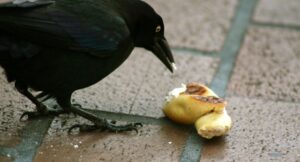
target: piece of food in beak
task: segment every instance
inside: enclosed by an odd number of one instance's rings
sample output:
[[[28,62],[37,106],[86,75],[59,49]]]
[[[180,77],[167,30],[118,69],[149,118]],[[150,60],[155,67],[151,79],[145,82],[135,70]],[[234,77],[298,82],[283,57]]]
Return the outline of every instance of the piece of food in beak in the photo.
[[[226,134],[231,129],[232,125],[232,121],[230,117],[227,113],[225,109],[224,108],[223,112],[212,112],[205,115],[201,117],[195,122],[195,126],[197,131],[199,135],[205,138],[210,139],[216,136],[221,136]]]
[[[178,123],[185,124],[192,124],[200,117],[210,112],[222,112],[224,109],[227,103],[224,99],[218,98],[216,94],[211,90],[207,87],[203,85],[194,83],[192,83],[185,85],[183,84],[181,88],[176,88],[170,92],[166,99],[167,100],[164,106],[163,111],[167,117],[174,121]]]

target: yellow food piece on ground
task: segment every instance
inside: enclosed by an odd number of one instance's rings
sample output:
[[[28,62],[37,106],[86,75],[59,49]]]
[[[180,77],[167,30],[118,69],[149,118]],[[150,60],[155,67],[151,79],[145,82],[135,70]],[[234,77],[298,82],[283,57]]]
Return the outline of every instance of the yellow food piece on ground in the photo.
[[[166,98],[167,100],[163,108],[163,111],[167,117],[176,122],[182,124],[195,124],[195,126],[199,135],[205,138],[210,139],[216,136],[220,136],[226,134],[230,129],[232,125],[232,122],[230,117],[227,113],[225,109],[227,102],[221,98],[218,97],[212,90],[205,86],[201,84],[194,83],[190,83],[186,85],[182,85],[182,87],[173,89]]]
[[[224,108],[226,103],[219,103],[213,104],[199,100],[196,99],[192,96],[184,94],[180,95],[169,102],[166,103],[163,109],[163,111],[166,115],[168,117],[172,120],[179,123],[184,124],[192,124],[200,117],[212,111],[220,111],[222,112]]]
[[[198,133],[200,135],[205,138],[210,139],[213,137],[217,136],[221,136],[227,133],[230,129],[232,125],[232,121],[230,117],[227,113],[225,109],[224,110],[222,113],[217,112],[213,112],[205,115],[201,117],[195,122],[195,126]]]

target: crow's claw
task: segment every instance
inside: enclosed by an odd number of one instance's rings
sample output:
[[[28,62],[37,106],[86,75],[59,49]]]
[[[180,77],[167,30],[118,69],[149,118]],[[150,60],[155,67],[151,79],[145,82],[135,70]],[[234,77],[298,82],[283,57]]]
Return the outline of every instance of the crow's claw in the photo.
[[[35,112],[24,112],[21,116],[19,120],[22,121],[24,121],[40,117],[47,116],[56,116],[63,113],[67,113],[66,111],[62,110],[60,111],[54,111],[38,112],[39,111]],[[24,120],[24,117],[28,117],[26,118]]]
[[[75,129],[79,128],[79,131],[82,132],[90,132],[98,129],[96,125],[92,125],[82,124],[83,125],[79,124],[75,124],[77,125],[73,125],[73,126],[69,128],[68,132],[70,135],[73,131]]]
[[[79,104],[73,104],[71,105],[77,108],[81,108],[83,107]]]
[[[21,116],[19,120],[21,121],[25,121],[31,119],[41,116],[42,115],[38,112],[24,112]],[[24,120],[24,117],[28,117],[26,118]]]
[[[120,125],[108,124],[107,122],[106,127],[106,129],[110,131],[111,132],[119,132],[130,131],[134,130],[137,134],[138,132],[138,128],[144,126],[140,123],[133,123],[124,125]]]

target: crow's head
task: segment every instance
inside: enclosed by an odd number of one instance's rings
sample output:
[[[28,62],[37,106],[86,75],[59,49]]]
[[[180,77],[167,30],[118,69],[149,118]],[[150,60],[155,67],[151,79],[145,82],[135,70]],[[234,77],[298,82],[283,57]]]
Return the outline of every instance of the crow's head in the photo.
[[[174,59],[167,41],[164,35],[164,24],[162,18],[155,12],[153,8],[144,2],[138,0],[136,1],[134,0],[131,8],[131,25],[130,30],[136,47],[142,47],[153,52],[163,63],[172,73],[175,68]]]

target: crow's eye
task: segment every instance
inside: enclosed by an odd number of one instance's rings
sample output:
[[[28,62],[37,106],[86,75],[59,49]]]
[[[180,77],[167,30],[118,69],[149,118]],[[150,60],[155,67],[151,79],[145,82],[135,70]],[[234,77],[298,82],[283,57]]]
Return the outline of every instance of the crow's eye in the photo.
[[[161,27],[162,26],[158,25],[155,30],[156,34],[157,33],[161,31]]]

